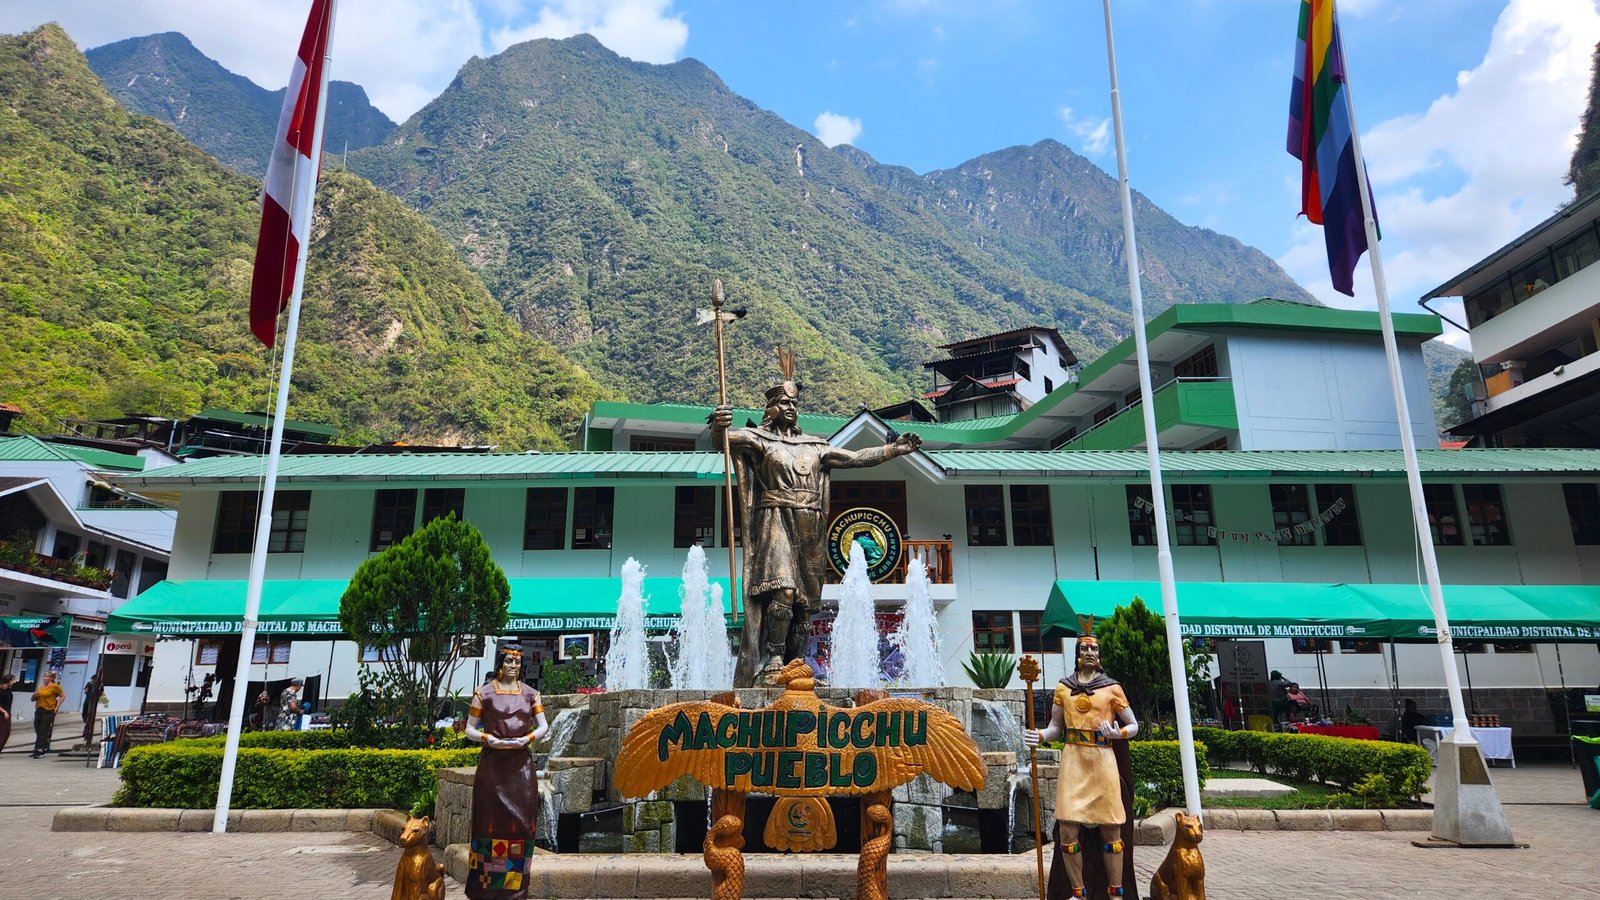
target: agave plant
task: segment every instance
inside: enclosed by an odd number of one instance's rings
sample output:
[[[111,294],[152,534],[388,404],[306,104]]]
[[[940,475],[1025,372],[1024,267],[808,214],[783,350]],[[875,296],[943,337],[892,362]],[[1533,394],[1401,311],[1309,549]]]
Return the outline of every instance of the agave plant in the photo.
[[[962,665],[968,676],[978,688],[1005,688],[1010,682],[1015,665],[1015,658],[1011,655],[996,653],[975,653],[969,655],[968,661]]]

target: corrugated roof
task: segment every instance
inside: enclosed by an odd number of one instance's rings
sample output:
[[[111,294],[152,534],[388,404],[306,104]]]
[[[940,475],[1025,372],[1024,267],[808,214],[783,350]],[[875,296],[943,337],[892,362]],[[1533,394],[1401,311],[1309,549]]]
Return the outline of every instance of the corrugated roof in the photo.
[[[51,462],[68,461],[80,463],[96,469],[110,469],[140,471],[144,469],[145,461],[142,457],[85,447],[47,442],[30,435],[0,437],[0,462]]]
[[[282,457],[279,483],[306,482],[540,480],[660,478],[675,480],[720,480],[723,475],[721,454],[706,452],[646,452],[608,451],[524,454],[302,455]],[[1405,471],[1399,450],[1308,450],[1304,451],[1174,451],[1162,453],[1163,471],[1172,475],[1271,476],[1318,474],[1397,476]],[[1035,475],[1042,477],[1098,477],[1141,478],[1147,474],[1147,457],[1143,451],[989,451],[949,450],[928,452],[928,457],[952,476]],[[1590,476],[1600,474],[1600,450],[1530,449],[1419,450],[1422,472],[1435,475],[1484,476],[1571,474]],[[207,484],[249,484],[259,479],[264,465],[261,457],[218,457],[112,479],[122,486],[171,490]]]
[[[445,453],[360,455],[287,455],[280,458],[279,483],[339,481],[423,481],[662,477],[699,479],[722,478],[722,456],[717,453],[604,451],[600,452],[532,453]],[[228,456],[211,458],[156,470],[145,476],[118,478],[119,484],[161,488],[204,484],[251,482],[260,479],[265,467],[263,456]]]
[[[1287,451],[1168,451],[1161,454],[1163,473],[1206,475],[1276,475],[1328,473],[1351,475],[1401,475],[1405,468],[1400,450],[1291,450]],[[1143,450],[1113,451],[993,451],[945,450],[928,452],[933,461],[953,475],[1037,473],[1044,476],[1101,475],[1116,477],[1139,477],[1148,473],[1148,458]],[[1418,450],[1419,467],[1423,473],[1461,475],[1567,474],[1600,474],[1600,450],[1562,449],[1480,449],[1438,450]]]
[[[213,408],[205,408],[195,415],[194,419],[217,421],[236,425],[266,429],[271,427],[273,417],[259,413],[244,413]],[[286,430],[307,434],[323,435],[331,438],[339,433],[336,427],[324,424],[285,419],[284,424]]]

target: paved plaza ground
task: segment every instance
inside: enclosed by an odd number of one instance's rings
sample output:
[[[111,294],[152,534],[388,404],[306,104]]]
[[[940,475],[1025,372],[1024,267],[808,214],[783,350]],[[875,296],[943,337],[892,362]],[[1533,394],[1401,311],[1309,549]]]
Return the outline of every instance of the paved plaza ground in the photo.
[[[55,833],[48,830],[58,807],[106,803],[118,785],[115,771],[85,768],[82,757],[27,758],[29,731],[18,734],[0,758],[0,897],[16,900],[40,898],[207,898],[388,900],[398,850],[370,834]],[[1466,896],[1600,899],[1600,813],[1582,804],[1580,774],[1567,764],[1528,764],[1492,771],[1512,828],[1527,849],[1466,851],[1413,848],[1411,840],[1424,834],[1372,832],[1210,832],[1203,845],[1208,872],[1208,896],[1216,900],[1295,900],[1299,898],[1457,898]],[[1161,854],[1146,849],[1138,857],[1142,894]],[[447,897],[463,897],[461,885],[447,881]]]

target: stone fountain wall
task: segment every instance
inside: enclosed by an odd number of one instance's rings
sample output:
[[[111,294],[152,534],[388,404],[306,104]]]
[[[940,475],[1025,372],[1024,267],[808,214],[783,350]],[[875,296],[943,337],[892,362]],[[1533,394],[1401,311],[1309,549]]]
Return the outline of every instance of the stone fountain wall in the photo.
[[[709,789],[685,777],[644,800],[623,798],[615,791],[612,766],[627,731],[651,710],[673,703],[708,699],[719,691],[631,690],[592,694],[543,697],[546,713],[553,725],[566,709],[580,718],[556,757],[550,758],[549,738],[534,750],[541,755],[541,816],[621,808],[625,853],[674,852],[676,835],[674,801],[707,801]],[[978,744],[985,766],[984,784],[977,792],[958,792],[923,776],[893,790],[895,848],[900,851],[942,852],[948,806],[985,810],[1017,810],[1009,821],[1015,833],[1032,838],[1028,779],[1017,770],[1024,697],[1023,691],[945,687],[930,689],[891,689],[890,694],[923,700],[954,715]],[[468,841],[473,769],[453,769],[440,771],[433,840],[442,846]],[[738,689],[739,706],[746,708],[766,707],[782,693],[782,688]],[[1049,807],[1054,796],[1053,753],[1040,753],[1041,795]],[[818,697],[836,706],[853,706],[854,689],[818,687]]]

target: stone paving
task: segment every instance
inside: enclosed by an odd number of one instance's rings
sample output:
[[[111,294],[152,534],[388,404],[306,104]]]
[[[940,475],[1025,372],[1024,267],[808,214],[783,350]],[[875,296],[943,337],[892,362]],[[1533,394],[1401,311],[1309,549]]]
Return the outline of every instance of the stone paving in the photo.
[[[278,898],[337,897],[341,900],[387,900],[398,851],[378,838],[366,833],[58,833],[48,830],[56,808],[107,802],[118,784],[114,771],[84,768],[82,757],[32,760],[14,745],[0,757],[0,898]],[[1376,832],[1212,832],[1205,841],[1209,896],[1218,900],[1295,900],[1332,897],[1452,899],[1466,894],[1514,897],[1600,899],[1600,813],[1583,806],[1578,771],[1564,764],[1526,764],[1519,768],[1492,771],[1512,828],[1529,849],[1474,851],[1414,848],[1410,842],[1417,834]],[[1161,854],[1140,853],[1141,893]],[[463,897],[460,884],[448,882],[447,897]]]

